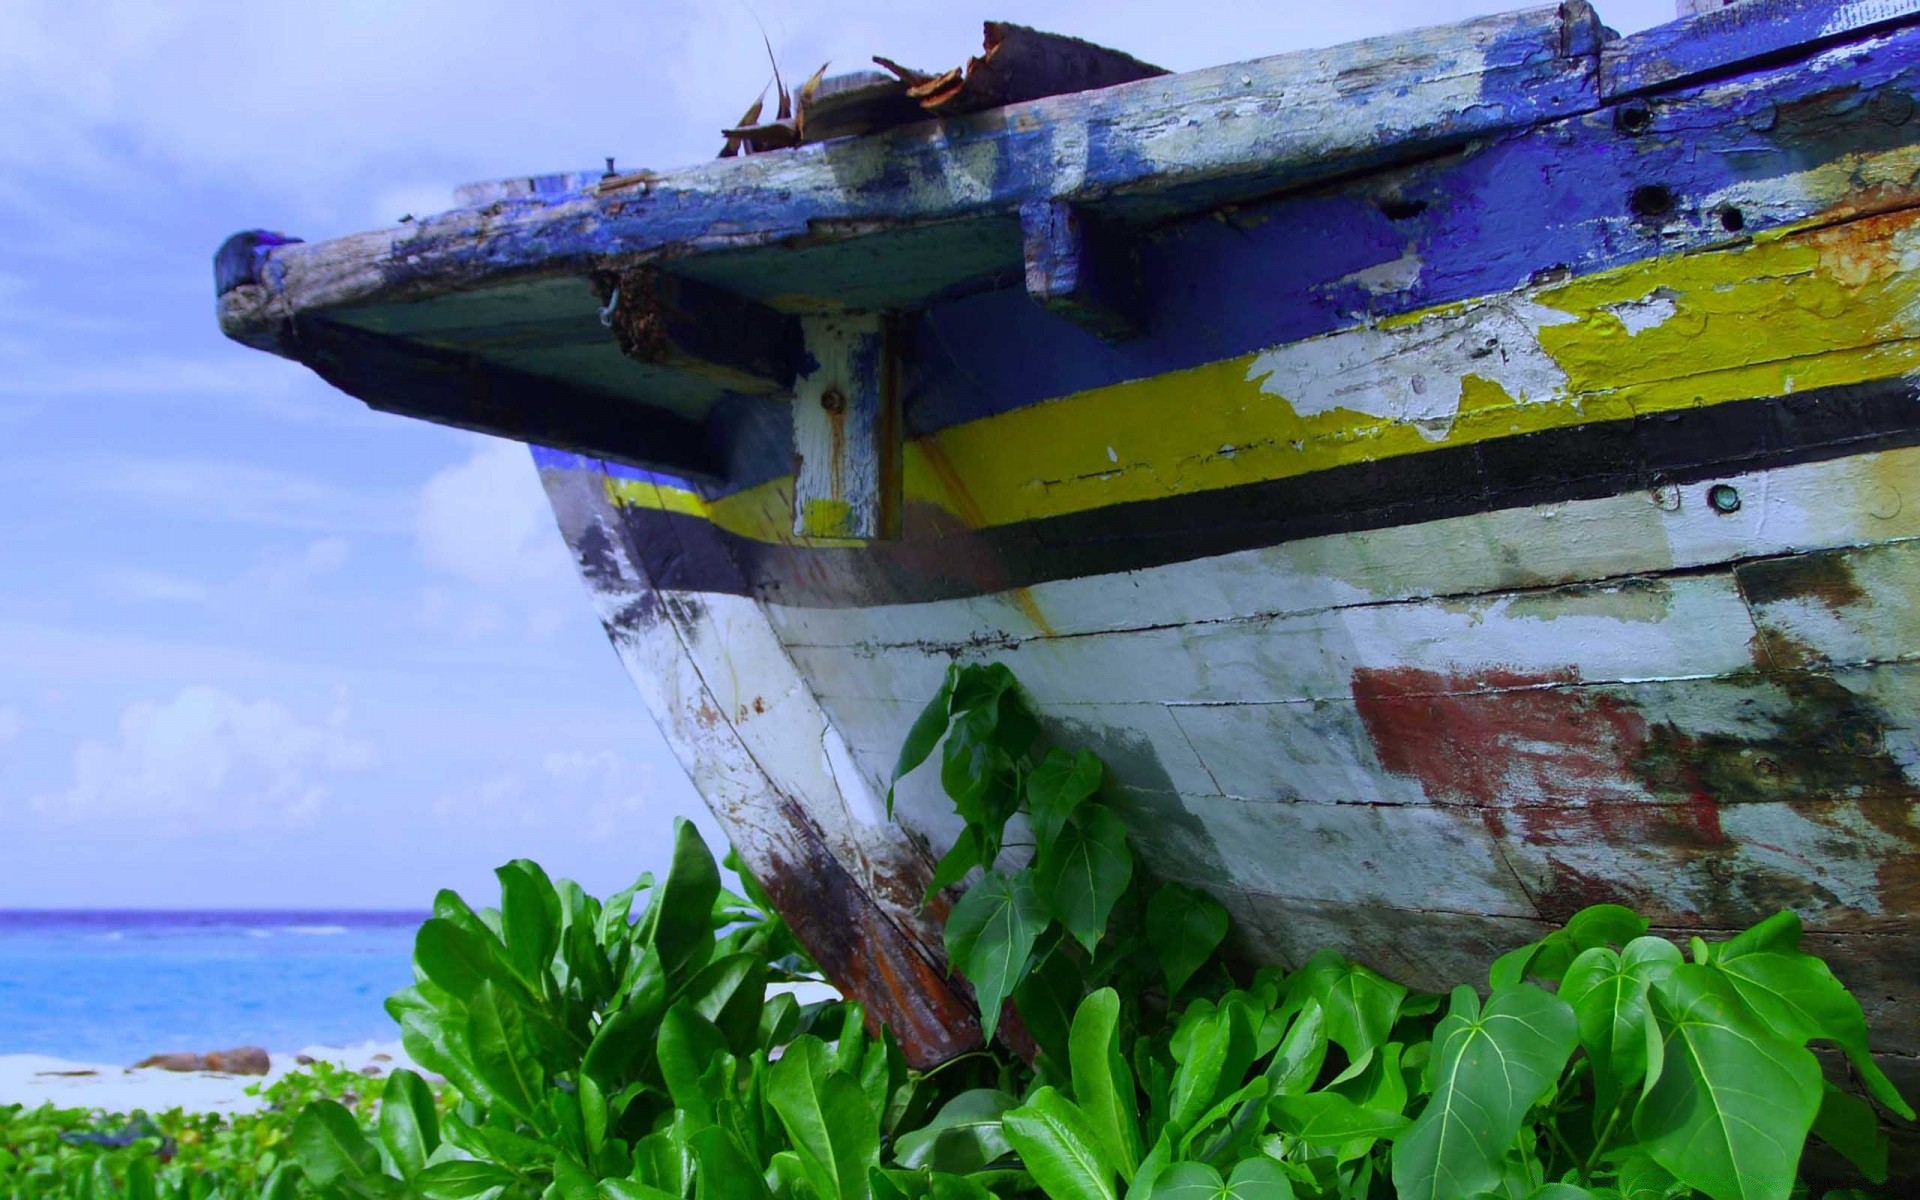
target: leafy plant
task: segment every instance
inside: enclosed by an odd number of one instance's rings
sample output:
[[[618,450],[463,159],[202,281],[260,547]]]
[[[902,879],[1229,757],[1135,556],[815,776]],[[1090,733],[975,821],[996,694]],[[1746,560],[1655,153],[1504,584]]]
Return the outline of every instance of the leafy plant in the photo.
[[[1914,1113],[1870,1057],[1862,1009],[1821,960],[1799,950],[1799,920],[1784,912],[1715,947],[1694,938],[1690,961],[1628,909],[1602,904],[1493,964],[1486,993],[1461,985],[1448,996],[1420,995],[1328,952],[1290,973],[1267,967],[1237,984],[1218,957],[1230,919],[1216,899],[1174,882],[1153,886],[1135,871],[1118,813],[1098,797],[1103,771],[1092,754],[1033,750],[1038,727],[1004,666],[955,667],[915,724],[894,772],[896,781],[942,748],[941,782],[967,825],[934,874],[937,888],[981,872],[951,912],[946,937],[952,964],[973,983],[989,1025],[1009,994],[1042,1048],[1036,1087],[999,1117],[1001,1138],[1053,1200],[1366,1197],[1389,1185],[1400,1200],[1466,1200],[1486,1195],[1565,1200],[1586,1196],[1775,1200],[1793,1195],[1800,1158],[1810,1135],[1841,1151],[1871,1180],[1885,1179],[1887,1142],[1871,1105],[1825,1081],[1807,1044],[1823,1040],[1843,1052],[1874,1101],[1910,1120]],[[1021,812],[1035,839],[1032,862],[1011,870],[1000,862],[1006,827]],[[1063,1038],[1056,1013],[1076,1004]],[[1163,985],[1158,1008],[1144,981]]]
[[[321,1066],[265,1087],[266,1112],[247,1117],[132,1117],[0,1107],[0,1194],[70,1200],[714,1200],[1460,1200],[1678,1200],[1800,1200],[1799,1161],[1810,1137],[1826,1141],[1874,1181],[1886,1177],[1887,1144],[1875,1106],[1911,1118],[1912,1110],[1871,1058],[1862,1009],[1821,960],[1800,950],[1800,922],[1784,912],[1718,945],[1693,938],[1685,954],[1628,909],[1601,904],[1492,964],[1486,987],[1420,994],[1330,951],[1288,968],[1237,969],[1226,958],[1228,910],[1201,889],[1147,878],[1092,754],[1036,749],[1039,725],[1004,667],[955,667],[913,728],[895,779],[941,751],[941,780],[966,828],[935,874],[936,890],[972,880],[946,922],[948,951],[979,996],[989,1031],[1008,1000],[1037,1048],[1031,1063],[994,1045],[920,1073],[853,1002],[802,1003],[780,986],[818,975],[749,875],[733,896],[691,825],[677,824],[670,872],[601,900],[521,859],[499,869],[500,906],[477,910],[445,891],[415,940],[415,984],[388,1001],[410,1055],[452,1088],[395,1070],[374,1097],[363,1078]],[[1821,1041],[1845,1056],[1869,1099],[1826,1083],[1809,1046]]]
[[[1227,935],[1227,912],[1209,896],[1172,882],[1150,891],[1136,873],[1124,819],[1100,794],[1105,769],[1095,754],[1055,748],[1035,756],[1039,725],[1006,667],[995,664],[950,667],[941,688],[914,723],[893,771],[895,783],[940,749],[940,782],[966,825],[935,869],[929,895],[981,872],[951,910],[944,936],[950,963],[973,985],[987,1038],[992,1038],[1010,996],[1039,1048],[1061,1063],[1073,1007],[1086,992],[1112,982],[1130,997],[1164,1001],[1179,994]],[[1007,830],[1018,815],[1032,832],[1031,856],[1023,866],[1002,865]]]
[[[50,1200],[104,1200],[121,1195],[131,1200],[232,1200],[258,1194],[288,1161],[294,1116],[289,1106],[323,1097],[360,1103],[356,1093],[370,1082],[362,1076],[321,1062],[249,1090],[266,1102],[260,1111],[233,1115],[192,1113],[176,1109],[158,1113],[110,1114],[76,1108],[0,1106],[0,1195]]]

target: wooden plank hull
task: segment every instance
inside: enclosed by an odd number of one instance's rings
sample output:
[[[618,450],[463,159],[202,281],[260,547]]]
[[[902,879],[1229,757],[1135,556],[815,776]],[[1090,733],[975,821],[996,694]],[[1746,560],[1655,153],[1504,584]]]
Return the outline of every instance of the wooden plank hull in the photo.
[[[1247,957],[1290,961],[1329,946],[1421,987],[1457,981],[1590,902],[1629,902],[1671,933],[1735,929],[1787,906],[1865,1004],[1889,1075],[1920,1091],[1920,599],[1920,5],[1770,0],[1619,40],[1577,1],[1339,48],[1155,79],[741,160],[508,195],[397,230],[311,245],[243,234],[222,257],[221,317],[229,336],[299,360],[374,407],[528,440],[607,631],[691,777],[819,961],[931,1064],[978,1040],[969,994],[947,971],[925,879],[959,827],[929,772],[907,780],[893,821],[879,802],[904,733],[951,661],[998,658],[1015,669],[1056,739],[1100,752],[1153,872],[1208,888],[1234,911]],[[857,316],[884,390],[826,400],[821,333]],[[862,521],[804,518],[855,478]],[[607,331],[671,317],[658,343]]]
[[[791,481],[777,466],[723,488],[556,451],[536,455],[607,624],[702,788],[735,835],[774,846],[803,824],[861,894],[858,922],[797,883],[796,912],[818,942],[881,940],[914,969],[883,1007],[950,1022],[967,1001],[941,974],[937,927],[915,902],[919,885],[958,827],[929,773],[903,784],[896,824],[876,804],[909,723],[953,659],[999,658],[1015,669],[1058,739],[1103,753],[1156,872],[1209,888],[1235,911],[1250,957],[1291,960],[1332,945],[1418,986],[1462,978],[1586,904],[1617,899],[1672,931],[1729,930],[1793,907],[1866,1003],[1897,1079],[1920,1053],[1919,938],[1920,652],[1920,154],[1902,124],[1839,136],[1872,89],[1915,91],[1907,33],[1671,101],[1659,159],[1687,212],[1657,214],[1584,211],[1582,197],[1621,163],[1563,154],[1569,141],[1614,144],[1616,115],[1584,115],[1388,179],[1276,200],[1231,234],[1176,228],[1142,251],[1146,273],[1269,292],[1252,315],[1194,303],[1206,334],[1120,350],[988,294],[929,312],[908,403],[903,537],[890,543],[794,538]],[[1417,216],[1354,263],[1341,214],[1390,193],[1496,206],[1495,185],[1555,146],[1568,175],[1525,199],[1540,226],[1532,243],[1453,239],[1467,214]],[[1838,122],[1797,161],[1729,172],[1756,134],[1693,124],[1698,113],[1773,112],[1797,95]],[[675,672],[696,674],[707,699],[659,689]],[[1836,108],[1829,74],[1853,72],[1853,108]],[[762,859],[810,872],[790,846]]]

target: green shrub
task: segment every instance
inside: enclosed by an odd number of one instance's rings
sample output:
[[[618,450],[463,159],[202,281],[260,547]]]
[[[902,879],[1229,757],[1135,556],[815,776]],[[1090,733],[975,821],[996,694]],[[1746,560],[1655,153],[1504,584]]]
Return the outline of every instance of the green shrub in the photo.
[[[1602,904],[1493,964],[1486,987],[1422,995],[1330,952],[1289,969],[1238,970],[1227,959],[1229,913],[1210,895],[1139,871],[1123,820],[1101,797],[1103,767],[1093,754],[1037,749],[1038,724],[1003,666],[953,668],[902,749],[895,780],[940,751],[940,778],[966,828],[935,872],[935,890],[972,880],[947,919],[948,956],[980,998],[988,1048],[920,1073],[853,1002],[802,1003],[772,985],[818,978],[812,964],[744,871],[744,897],[724,892],[716,864],[689,824],[677,823],[672,870],[601,901],[521,860],[500,868],[501,905],[477,911],[445,891],[415,941],[416,983],[388,1001],[412,1058],[453,1085],[444,1102],[414,1073],[394,1071],[376,1104],[306,1096],[298,1116],[217,1120],[221,1150],[155,1168],[155,1139],[115,1149],[65,1147],[42,1130],[79,1115],[15,1112],[0,1122],[0,1179],[21,1197],[204,1196],[258,1189],[270,1200],[1014,1200],[1363,1200],[1783,1198],[1807,1194],[1797,1169],[1810,1136],[1843,1153],[1871,1180],[1885,1179],[1887,1145],[1874,1104],[1911,1119],[1912,1111],[1870,1058],[1861,1007],[1820,960],[1799,950],[1799,921],[1785,912],[1715,946],[1694,938],[1685,955],[1629,910]],[[1871,1101],[1827,1084],[1808,1045],[1820,1041],[1842,1052]],[[1001,852],[1016,814],[1033,837],[1028,863],[1011,869]],[[323,1075],[279,1088],[342,1089]],[[1008,1001],[1026,1037],[1001,1020]]]

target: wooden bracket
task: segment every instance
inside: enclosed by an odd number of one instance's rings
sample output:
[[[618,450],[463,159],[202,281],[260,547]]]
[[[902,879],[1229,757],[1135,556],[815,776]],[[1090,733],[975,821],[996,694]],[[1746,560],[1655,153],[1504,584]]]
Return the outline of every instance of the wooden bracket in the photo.
[[[794,478],[794,531],[797,536],[887,540],[900,535],[902,431],[894,354],[887,319],[877,312],[804,317],[801,321],[807,361],[794,386],[793,428],[796,468]]]
[[[1040,305],[1107,340],[1125,340],[1144,331],[1144,306],[1136,255],[1124,234],[1062,200],[1029,201],[1020,208],[1027,293]]]
[[[623,353],[633,359],[700,378],[727,390],[746,394],[771,395],[785,392],[792,384],[801,356],[800,334],[795,319],[714,285],[647,266],[595,278],[607,303],[601,319],[612,329]]]

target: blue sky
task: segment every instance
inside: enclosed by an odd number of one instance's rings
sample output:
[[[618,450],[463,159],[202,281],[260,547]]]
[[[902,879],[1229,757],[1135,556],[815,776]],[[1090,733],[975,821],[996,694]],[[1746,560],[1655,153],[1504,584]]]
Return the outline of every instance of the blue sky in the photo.
[[[209,258],[227,233],[262,226],[317,240],[447,208],[459,182],[600,164],[662,168],[703,158],[766,81],[763,24],[791,80],[829,59],[852,68],[874,53],[937,69],[976,51],[982,17],[1076,33],[1180,70],[1460,18],[1498,3],[1389,0],[1318,6],[1015,0],[980,8],[871,0],[347,3],[5,1],[0,8],[0,504],[0,906],[423,906],[440,885],[488,895],[492,865],[521,854],[602,890],[660,863],[672,816],[699,808],[596,624],[520,447],[370,412],[293,365],[224,342],[214,324]],[[1638,0],[1599,7],[1624,32],[1666,19],[1670,3]]]

